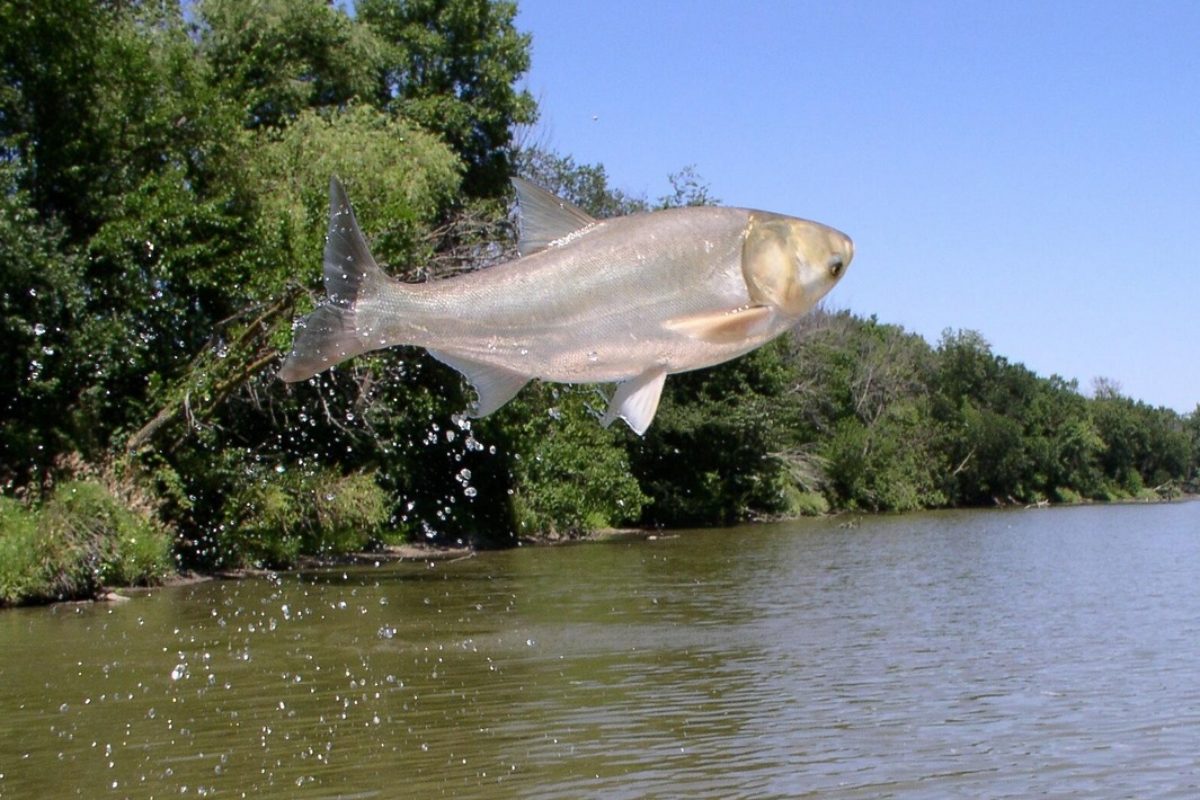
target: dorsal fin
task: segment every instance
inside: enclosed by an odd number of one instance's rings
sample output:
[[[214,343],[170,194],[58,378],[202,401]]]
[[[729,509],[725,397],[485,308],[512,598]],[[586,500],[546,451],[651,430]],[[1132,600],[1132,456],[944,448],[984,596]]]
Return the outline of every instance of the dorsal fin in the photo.
[[[555,242],[592,225],[597,221],[579,208],[526,180],[513,177],[512,183],[516,191],[519,208],[520,231],[518,249],[522,257],[545,249]]]
[[[357,223],[351,204],[339,179],[334,175],[330,181],[329,221],[324,252],[324,283],[329,302],[340,307],[352,307],[361,296],[377,293],[380,286],[391,281],[379,268]]]

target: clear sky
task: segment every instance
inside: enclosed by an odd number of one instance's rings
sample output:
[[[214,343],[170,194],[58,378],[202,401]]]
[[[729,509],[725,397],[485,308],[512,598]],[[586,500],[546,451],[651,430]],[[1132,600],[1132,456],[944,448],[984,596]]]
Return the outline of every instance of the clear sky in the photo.
[[[615,187],[654,199],[667,192],[666,175],[693,164],[724,205],[760,208],[818,220],[845,231],[856,240],[856,260],[827,303],[918,332],[934,344],[945,328],[977,329],[1000,354],[1045,376],[1075,378],[1086,394],[1098,375],[1118,381],[1127,396],[1190,413],[1200,398],[1200,2],[1013,2],[787,1],[519,0],[518,28],[533,35],[533,63],[525,82],[542,108],[536,138],[583,163],[603,163]]]

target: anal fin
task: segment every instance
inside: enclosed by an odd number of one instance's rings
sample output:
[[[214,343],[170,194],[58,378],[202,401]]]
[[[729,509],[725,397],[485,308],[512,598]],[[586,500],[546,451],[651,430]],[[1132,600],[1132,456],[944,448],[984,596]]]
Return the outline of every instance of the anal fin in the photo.
[[[529,376],[500,367],[442,351],[429,349],[430,355],[461,373],[473,387],[477,395],[477,402],[468,410],[471,417],[484,417],[497,410],[511,400],[530,380]]]
[[[607,427],[618,418],[622,418],[637,435],[643,435],[651,423],[656,413],[667,372],[662,369],[647,372],[619,384],[601,423]]]
[[[764,305],[753,305],[737,309],[677,317],[665,322],[664,327],[696,339],[718,344],[728,344],[748,339],[762,332],[768,324],[772,315],[772,310]]]

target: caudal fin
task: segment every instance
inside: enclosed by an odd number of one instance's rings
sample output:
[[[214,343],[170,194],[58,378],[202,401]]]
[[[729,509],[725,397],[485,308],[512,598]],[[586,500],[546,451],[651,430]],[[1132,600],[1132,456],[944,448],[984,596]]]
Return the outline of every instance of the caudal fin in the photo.
[[[378,347],[378,341],[371,342],[359,326],[363,303],[377,296],[391,280],[377,265],[357,224],[351,205],[339,180],[333,176],[330,185],[330,215],[324,257],[323,276],[327,299],[310,314],[296,322],[293,345],[278,374],[282,380],[292,382],[306,379],[346,359]]]

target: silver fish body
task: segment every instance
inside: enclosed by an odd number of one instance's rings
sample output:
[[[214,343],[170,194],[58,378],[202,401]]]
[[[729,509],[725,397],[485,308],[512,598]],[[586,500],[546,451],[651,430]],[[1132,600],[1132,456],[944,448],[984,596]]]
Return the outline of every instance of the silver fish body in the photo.
[[[279,376],[299,381],[355,354],[399,344],[417,345],[464,374],[480,396],[473,412],[480,417],[503,405],[531,378],[570,383],[619,383],[604,423],[622,417],[639,435],[651,424],[666,375],[714,365],[748,352],[787,330],[837,282],[854,253],[849,237],[817,223],[746,209],[707,207],[681,208],[598,221],[527,182],[515,180],[521,212],[521,257],[508,264],[426,284],[404,284],[388,277],[375,265],[338,181],[331,182],[330,226],[325,258],[325,281],[330,300],[297,324],[296,340]]]

